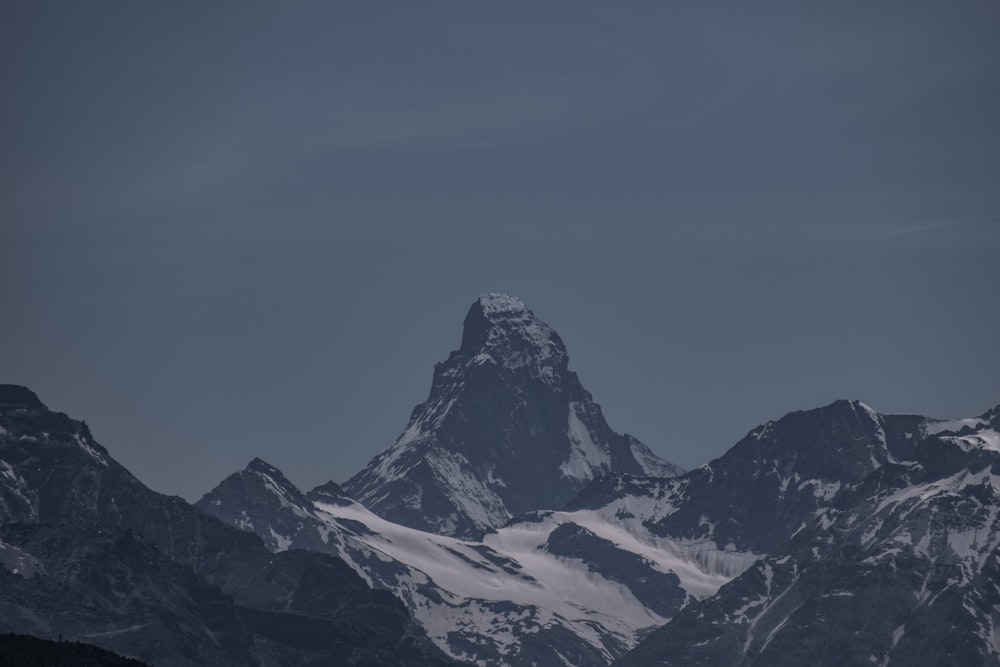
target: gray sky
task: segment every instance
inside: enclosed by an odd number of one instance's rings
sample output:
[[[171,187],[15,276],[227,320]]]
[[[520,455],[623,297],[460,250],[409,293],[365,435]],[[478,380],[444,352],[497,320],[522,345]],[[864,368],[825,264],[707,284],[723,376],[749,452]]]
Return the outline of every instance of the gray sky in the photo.
[[[349,477],[402,431],[413,405],[425,399],[433,365],[458,345],[464,312],[481,291],[512,291],[562,334],[575,368],[617,430],[633,433],[667,458],[691,468],[719,455],[757,423],[839,398],[861,398],[880,410],[971,417],[1000,402],[1000,261],[1000,2],[868,3],[259,3],[5,2],[0,7],[0,309],[0,381],[28,384],[50,407],[84,419],[115,456],[153,488],[193,499],[257,455],[305,486]]]

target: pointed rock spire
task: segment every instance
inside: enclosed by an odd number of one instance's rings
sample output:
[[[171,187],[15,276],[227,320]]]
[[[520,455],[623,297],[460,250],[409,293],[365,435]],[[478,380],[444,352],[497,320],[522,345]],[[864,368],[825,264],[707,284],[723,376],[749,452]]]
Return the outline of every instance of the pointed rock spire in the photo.
[[[613,471],[662,476],[678,474],[681,469],[658,458],[642,442],[610,430],[599,407],[568,366],[568,354],[560,336],[514,296],[492,293],[477,298],[465,318],[461,346],[444,362],[436,365],[429,398],[414,409],[408,426],[395,443],[343,486],[349,495],[387,519],[422,529],[462,537],[476,537],[525,511],[560,508],[594,477]]]

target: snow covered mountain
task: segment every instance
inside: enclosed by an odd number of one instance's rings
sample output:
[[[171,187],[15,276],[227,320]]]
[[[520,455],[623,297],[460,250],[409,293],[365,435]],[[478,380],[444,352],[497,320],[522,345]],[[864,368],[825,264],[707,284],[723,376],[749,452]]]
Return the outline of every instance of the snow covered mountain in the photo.
[[[49,410],[27,388],[0,384],[0,630],[52,636],[59,633],[166,665],[304,664],[345,658],[375,665],[451,665],[454,658],[491,666],[812,665],[1000,665],[1000,406],[977,418],[945,421],[914,415],[885,415],[855,400],[793,413],[755,428],[723,456],[675,478],[639,476],[598,466],[586,486],[561,507],[529,510],[472,540],[395,523],[368,510],[332,481],[303,494],[276,469],[257,458],[193,506],[148,490],[96,442],[85,424]],[[444,426],[412,440],[424,454],[441,449]],[[590,422],[591,442],[626,444],[626,436],[608,436]],[[478,404],[465,384],[457,391],[454,410]],[[570,456],[574,441],[567,411],[565,451]],[[516,415],[531,407],[512,403]]]
[[[899,639],[907,633],[920,638],[922,624],[964,624],[959,657],[979,656],[976,662],[947,664],[995,664],[1000,613],[998,581],[1000,409],[972,420],[942,421],[911,415],[881,415],[858,401],[838,401],[826,407],[793,413],[755,428],[723,456],[678,478],[653,478],[614,473],[596,479],[563,509],[530,512],[472,542],[403,527],[371,514],[332,483],[303,495],[274,468],[258,460],[222,483],[197,505],[231,524],[256,532],[273,549],[304,548],[338,554],[374,585],[397,592],[438,645],[453,656],[486,665],[602,665],[619,658],[627,666],[667,665],[881,664],[893,647],[893,664],[942,664],[944,653],[923,653]],[[857,618],[892,618],[871,626],[871,647],[841,650],[855,641]],[[847,602],[855,596],[866,614]]]
[[[429,398],[414,409],[408,425],[392,447],[375,457],[370,464],[343,485],[348,493],[371,511],[396,523],[453,537],[476,538],[527,511],[562,507],[593,479],[608,472],[671,477],[683,470],[662,460],[635,438],[611,431],[599,407],[569,368],[567,350],[556,332],[537,318],[518,297],[486,293],[473,304],[465,318],[461,346],[444,362],[435,366]]]
[[[802,665],[1000,665],[1000,407],[977,419],[945,421],[910,415],[874,416],[882,430],[888,458],[863,478],[844,484],[787,541],[711,597],[692,603],[616,665],[627,667],[711,665],[762,666]]]
[[[456,658],[493,666],[563,665],[602,666],[631,649],[643,634],[664,623],[693,598],[707,597],[759,558],[756,554],[722,549],[710,540],[675,539],[653,535],[644,523],[663,514],[662,501],[645,493],[609,505],[570,512],[544,511],[530,513],[474,542],[398,525],[376,515],[349,498],[333,482],[303,494],[275,468],[256,458],[242,471],[233,474],[197,503],[198,507],[232,525],[256,532],[273,551],[301,548],[335,554],[354,566],[374,587],[388,589],[401,597],[438,646]]]
[[[647,523],[653,534],[691,539],[709,539],[741,551],[772,553],[814,517],[817,510],[825,507],[842,488],[859,481],[894,457],[893,452],[904,456],[909,442],[906,429],[897,429],[895,417],[887,430],[884,418],[862,402],[841,400],[821,408],[795,412],[755,428],[721,457],[672,481],[655,483],[655,489],[644,488],[641,481],[621,482],[613,476],[597,481],[569,505],[569,509],[606,505],[618,497],[655,493],[662,496],[668,509]]]
[[[231,525],[256,532],[272,550],[302,548],[334,553],[349,562],[374,585],[399,594],[438,645],[455,657],[487,664],[559,665],[564,657],[574,664],[602,665],[627,652],[650,627],[664,623],[691,600],[706,597],[785,541],[827,501],[841,484],[861,479],[889,458],[878,415],[859,402],[840,401],[824,408],[792,414],[757,428],[720,459],[678,478],[649,478],[617,473],[604,475],[588,485],[563,511],[543,510],[527,513],[474,543],[407,528],[375,516],[331,483],[304,495],[276,469],[258,459],[228,478],[196,505]]]

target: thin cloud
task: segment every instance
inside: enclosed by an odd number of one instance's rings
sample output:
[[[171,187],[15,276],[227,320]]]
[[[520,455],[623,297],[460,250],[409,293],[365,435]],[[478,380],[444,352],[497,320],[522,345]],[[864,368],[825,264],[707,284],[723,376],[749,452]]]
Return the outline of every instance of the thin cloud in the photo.
[[[973,218],[943,220],[916,226],[912,226],[901,229],[888,230],[858,235],[825,244],[825,246],[841,245],[863,241],[883,239],[915,234],[948,228],[969,225],[979,224],[992,221],[1000,221],[1000,214]]]

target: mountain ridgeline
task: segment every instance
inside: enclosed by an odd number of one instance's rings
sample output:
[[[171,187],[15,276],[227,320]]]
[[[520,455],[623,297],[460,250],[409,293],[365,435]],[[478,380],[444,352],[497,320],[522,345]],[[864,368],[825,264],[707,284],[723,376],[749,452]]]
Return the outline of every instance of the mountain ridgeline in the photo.
[[[278,665],[341,664],[394,665],[451,664],[411,619],[403,604],[387,592],[373,591],[355,571],[336,557],[307,551],[272,553],[255,535],[230,527],[183,501],[151,491],[123,467],[95,440],[84,423],[48,409],[27,387],[0,384],[0,631],[89,642],[154,665]]]
[[[862,402],[846,400],[786,415],[758,426],[717,459],[687,473],[661,460],[635,439],[613,432],[572,371],[561,338],[514,297],[488,293],[475,302],[466,317],[461,346],[435,369],[431,390],[396,443],[342,485],[331,481],[304,493],[271,464],[256,458],[193,505],[149,491],[96,442],[84,424],[49,410],[26,388],[0,384],[0,630],[91,643],[157,665],[480,665],[484,667],[586,667],[847,665],[1000,667],[1000,406],[973,418],[944,420],[915,415],[882,414]]]
[[[714,595],[691,603],[616,664],[626,667],[657,665],[802,665],[1000,665],[1000,409],[996,408],[976,419],[938,420],[909,415],[869,415],[879,430],[873,447],[833,451],[848,464],[843,470],[853,481],[843,480],[837,488],[778,470],[769,475],[786,493],[807,490],[818,499],[817,509],[783,540],[774,541],[769,553]],[[787,529],[796,521],[786,514],[777,521]]]
[[[721,457],[678,478],[654,478],[615,473],[597,478],[563,509],[528,512],[475,543],[401,527],[369,512],[334,486],[302,495],[272,467],[257,461],[229,478],[198,504],[207,511],[256,532],[274,549],[299,547],[337,554],[379,586],[398,593],[438,645],[453,656],[487,665],[558,665],[571,655],[571,664],[675,665],[876,664],[890,665],[1000,664],[997,635],[1000,600],[1000,409],[972,419],[947,421],[912,415],[882,415],[859,401],[838,401],[826,407],[794,413],[759,426]]]

